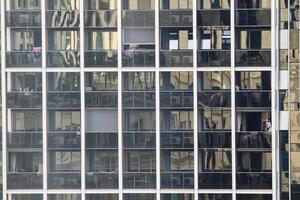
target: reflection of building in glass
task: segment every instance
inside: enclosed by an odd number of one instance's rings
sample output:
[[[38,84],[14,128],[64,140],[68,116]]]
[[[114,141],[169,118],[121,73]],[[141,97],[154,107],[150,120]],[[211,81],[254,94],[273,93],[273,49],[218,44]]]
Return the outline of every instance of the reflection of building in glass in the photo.
[[[300,200],[299,121],[299,1],[295,0],[47,0],[4,0],[0,2],[1,48],[1,165],[0,187],[4,200],[182,200]]]

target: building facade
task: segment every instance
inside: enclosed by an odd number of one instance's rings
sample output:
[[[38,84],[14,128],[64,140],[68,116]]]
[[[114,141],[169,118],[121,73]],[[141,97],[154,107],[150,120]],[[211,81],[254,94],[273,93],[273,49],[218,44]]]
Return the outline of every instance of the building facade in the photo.
[[[299,27],[299,0],[0,0],[1,38],[1,168],[2,200],[295,200],[300,199],[300,170]]]

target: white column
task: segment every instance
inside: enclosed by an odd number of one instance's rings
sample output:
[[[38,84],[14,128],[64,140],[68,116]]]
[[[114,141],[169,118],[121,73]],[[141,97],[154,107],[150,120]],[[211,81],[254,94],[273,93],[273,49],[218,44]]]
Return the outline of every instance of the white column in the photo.
[[[235,100],[235,0],[231,0],[230,5],[231,5],[230,10],[231,8],[230,15],[230,22],[231,34],[231,132],[232,138],[231,136],[232,152],[232,199],[235,200],[236,198],[236,139],[235,141],[236,135],[235,131],[236,133],[235,123],[236,119]]]
[[[159,33],[159,0],[156,0],[155,3],[155,84],[156,88],[155,93],[155,98],[156,104],[155,102],[156,110],[155,108],[156,118],[156,189],[157,187],[156,198],[158,200],[160,200],[161,178],[160,171],[160,91],[159,70],[159,59],[160,61],[159,50],[160,49],[159,42],[160,38]]]
[[[122,67],[122,17],[122,0],[117,0],[117,22],[118,42],[118,156],[119,182],[119,200],[123,200],[123,194],[122,196],[123,190],[123,157],[122,136],[122,71],[121,73]]]
[[[290,86],[290,75],[291,71],[290,62],[290,25],[291,18],[290,11],[290,0],[288,0],[288,36],[287,40],[288,52],[288,109],[289,117],[288,122],[289,120],[288,131],[288,144],[289,162],[288,166],[289,164],[288,170],[289,168],[289,200],[291,200],[291,163],[291,152],[290,154],[291,148],[291,112],[291,108],[290,104],[291,100],[290,91],[291,93]]]
[[[42,125],[43,129],[42,133],[43,137],[43,148],[42,146],[43,154],[43,200],[47,200],[47,172],[48,162],[47,157],[48,159],[47,150],[47,80],[46,75],[47,77],[46,70],[47,61],[46,58],[46,48],[47,50],[46,42],[47,38],[46,33],[47,33],[46,24],[46,3],[45,1],[41,1],[41,24],[42,32],[41,30],[42,36],[42,87]]]
[[[194,173],[194,200],[198,200],[198,149],[198,99],[198,92],[197,65],[197,48],[198,50],[197,43],[197,1],[194,1],[193,8],[193,68],[194,66],[193,75],[193,93],[194,123]]]
[[[85,89],[84,64],[84,40],[85,42],[84,35],[84,4],[85,0],[80,0],[80,51],[80,96],[81,110],[80,114],[81,118],[81,138],[81,188],[81,200],[85,200],[85,153],[86,155],[85,146]]]
[[[2,165],[3,189],[2,187],[3,193],[3,200],[7,199],[6,195],[7,191],[7,157],[6,138],[6,88],[5,67],[5,63],[6,65],[5,56],[5,45],[6,41],[5,36],[5,0],[1,0],[1,83],[2,113]]]
[[[276,98],[276,105],[277,103],[276,112],[276,126],[275,128],[277,132],[276,135],[276,140],[277,140],[275,145],[276,147],[276,156],[277,154],[276,163],[276,177],[275,181],[277,182],[276,195],[277,199],[280,199],[281,183],[281,167],[280,162],[281,164],[280,157],[281,159],[280,150],[280,137],[279,130],[280,132],[279,121],[280,119],[279,98]],[[275,15],[276,24],[274,28],[275,28],[276,35],[275,44],[275,53],[278,58],[279,58],[280,54],[280,42],[279,37],[280,29],[279,24],[280,26],[280,17],[279,13],[280,9],[279,2],[280,1],[276,0],[275,11],[274,10],[276,17]],[[280,72],[279,67],[280,69],[280,64],[279,59],[278,60],[277,58],[275,65],[276,81],[276,85],[275,85],[277,92],[277,97],[279,97],[279,88]]]
[[[277,200],[277,173],[277,161],[279,157],[277,157],[277,150],[278,146],[276,145],[278,141],[279,135],[277,131],[277,123],[278,115],[276,115],[278,110],[277,98],[278,96],[277,88],[278,74],[276,66],[277,64],[278,56],[276,56],[277,42],[276,35],[277,29],[276,12],[276,8],[277,0],[273,0],[271,4],[271,86],[272,94],[271,105],[272,111],[271,109],[272,115],[271,113],[272,119],[272,196],[273,200]]]

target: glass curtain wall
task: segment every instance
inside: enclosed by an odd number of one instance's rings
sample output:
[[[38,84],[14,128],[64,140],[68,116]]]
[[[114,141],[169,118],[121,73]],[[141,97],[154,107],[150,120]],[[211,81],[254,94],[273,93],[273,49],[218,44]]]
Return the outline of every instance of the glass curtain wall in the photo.
[[[298,55],[291,52],[297,52],[295,51],[289,50],[289,36],[290,32],[289,14],[289,2],[280,1],[280,19],[279,24],[280,40],[281,40],[279,52],[279,71],[280,75],[279,78],[281,82],[286,84],[281,84],[279,88],[279,108],[280,114],[279,119],[285,123],[280,125],[279,136],[279,140],[280,172],[280,197],[284,200],[289,200],[290,183],[289,185],[290,175],[289,171],[290,161],[290,147],[291,133],[289,130],[289,120],[281,120],[286,117],[289,118],[289,110],[296,107],[297,92],[295,93],[296,95],[290,98],[289,96],[292,92],[292,90],[289,90],[289,63],[291,58],[297,59],[299,60]],[[290,101],[293,98],[293,102]]]
[[[273,1],[267,0],[247,1],[243,0],[239,0],[235,2],[235,35],[236,39],[235,52],[235,66],[240,67],[254,67],[265,66],[263,67],[271,66],[271,2]]]
[[[122,10],[122,49],[122,67],[155,67],[155,12],[154,10],[155,0],[124,0]]]
[[[47,133],[48,169],[48,188],[53,189],[81,189],[81,177],[80,173],[81,165],[81,144],[80,101],[80,78],[79,73],[67,72],[49,72],[47,75]]]
[[[152,72],[127,72],[123,74],[123,90],[122,92],[123,118],[123,182],[124,188],[132,188],[136,189],[147,188],[156,188],[156,153],[155,149],[156,145],[155,140],[155,96],[155,74]]]
[[[7,87],[6,99],[7,115],[6,114],[7,122],[7,162],[7,189],[41,189],[43,180],[42,144],[42,91],[41,73],[21,72],[19,73],[13,72],[6,73]]]
[[[31,1],[33,0],[23,1],[13,0],[4,1],[6,2],[5,8],[6,21],[5,19],[6,30],[6,67],[18,67],[22,68],[29,67],[36,67],[40,68],[42,65],[42,46],[41,23],[41,4],[40,0]]]
[[[47,38],[47,67],[79,67],[80,63],[80,56],[79,51],[80,47],[79,36],[79,24],[80,20],[79,9],[79,0],[73,0],[69,1],[63,0],[47,0],[46,16]]]
[[[237,189],[272,189],[272,129],[271,106],[271,74],[267,71],[243,71],[235,73],[236,103],[236,150],[237,148],[236,157],[236,169]]]
[[[236,161],[235,165],[236,175],[236,189],[254,191],[261,189],[267,189],[271,190],[273,181],[272,175],[272,126],[276,120],[271,118],[272,107],[271,102],[272,94],[271,90],[273,86],[271,88],[271,46],[276,47],[271,44],[271,6],[274,1],[265,1],[263,0],[251,1],[240,0],[235,2],[235,63],[235,67],[242,69],[235,72],[235,144],[236,151],[235,153]],[[262,194],[237,194],[236,199],[272,199],[272,195]],[[249,70],[249,68],[255,68],[255,70]],[[264,67],[264,71],[260,70]]]
[[[230,71],[210,71],[208,72],[199,72],[198,76],[198,145],[199,151],[198,155],[199,161],[199,189],[232,189],[232,173],[231,142],[231,78]]]
[[[97,0],[84,0],[84,18],[85,36],[84,41],[85,45],[84,50],[85,62],[84,64],[86,68],[93,67],[117,67],[118,63],[117,50],[118,43],[117,24],[117,0],[105,0],[101,1]]]
[[[118,110],[117,111],[118,96],[117,91],[118,77],[116,72],[89,72],[85,74],[85,120],[86,162],[86,189],[114,189],[118,188],[118,116],[117,118]]]
[[[280,173],[281,195],[281,199],[298,199],[300,196],[300,191],[299,187],[300,181],[299,177],[300,167],[298,160],[299,150],[298,146],[300,142],[298,138],[299,132],[299,108],[298,104],[299,100],[299,1],[292,0],[286,1],[280,0],[280,27],[280,69],[280,82],[282,83],[279,87],[280,94],[279,98],[280,106],[280,121],[282,121],[279,132],[280,136],[280,165],[281,175]]]
[[[192,28],[193,24],[193,18],[192,14],[193,2],[192,0],[160,0],[159,22],[160,36],[160,67],[193,67],[193,32]]]
[[[299,99],[299,38],[299,1],[290,1],[289,13],[290,17],[289,43],[289,87],[290,91],[289,92],[290,120],[290,136],[289,134],[290,142],[290,150],[289,148],[290,154],[290,181],[291,185],[290,186],[291,198],[292,200],[300,198],[300,181],[299,177],[300,173],[300,165],[298,159],[298,155],[300,155],[300,150],[298,147],[300,141],[298,138],[300,127],[300,123],[298,119],[300,109],[298,105]],[[294,105],[297,104],[297,106]]]
[[[47,0],[5,0],[2,9],[2,32],[2,73],[6,83],[2,88],[4,113],[0,118],[6,119],[1,130],[6,138],[3,142],[7,148],[5,161],[7,182],[7,188],[3,187],[7,200],[60,200],[117,200],[121,198],[125,200],[225,200],[271,200],[273,191],[272,162],[272,131],[277,120],[272,118],[272,100],[276,94],[272,94],[271,47],[272,30],[271,23],[271,0]],[[282,199],[288,199],[290,190],[292,199],[298,199],[300,166],[298,159],[298,141],[299,40],[298,36],[299,0],[278,0],[280,5],[280,68],[279,72],[280,132],[280,186]]]
[[[193,128],[194,130],[193,105],[193,72],[160,72],[160,108],[161,106],[160,115],[160,124],[161,132],[160,130],[161,152],[161,187],[171,189],[194,189],[194,147],[193,143],[194,139]]]
[[[197,59],[197,67],[231,67],[231,54],[230,50],[231,46],[230,18],[230,0],[217,1],[211,0],[197,0],[197,11],[197,48],[198,52]]]

